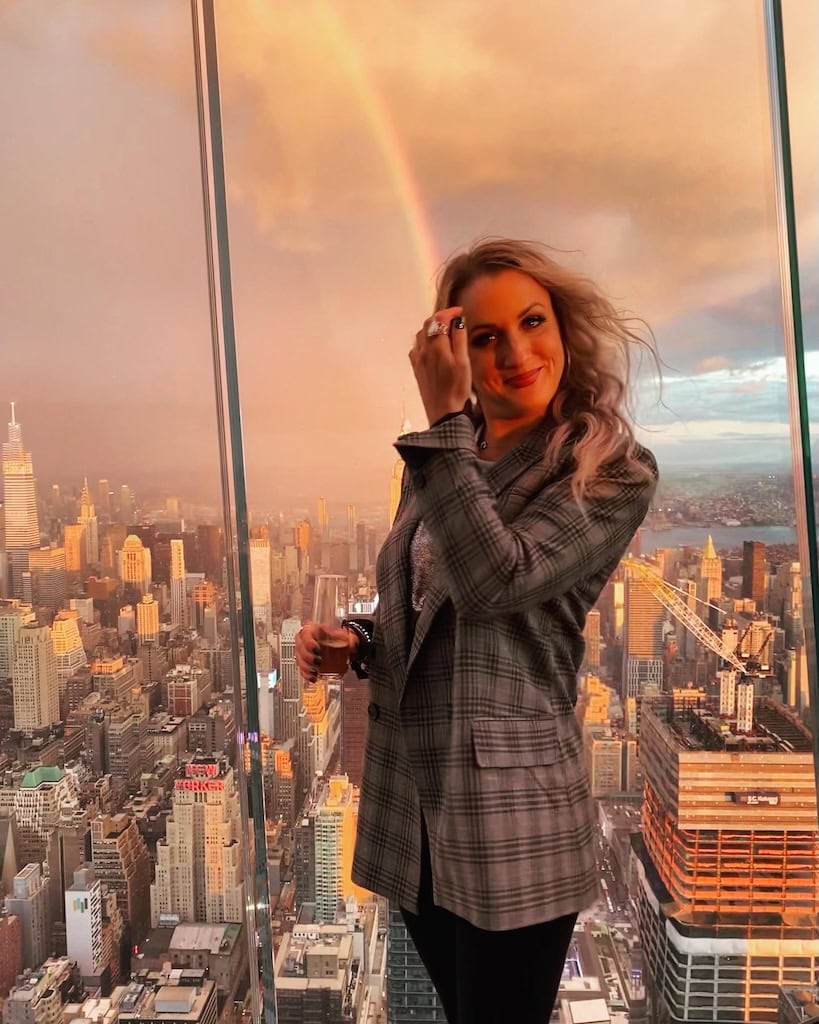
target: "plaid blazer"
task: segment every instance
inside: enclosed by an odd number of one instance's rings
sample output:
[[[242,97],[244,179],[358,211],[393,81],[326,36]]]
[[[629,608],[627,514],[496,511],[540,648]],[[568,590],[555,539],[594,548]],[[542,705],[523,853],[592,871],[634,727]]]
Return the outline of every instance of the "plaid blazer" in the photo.
[[[379,599],[368,666],[371,698],[353,872],[355,882],[417,913],[421,843],[421,808],[428,828],[435,903],[486,930],[518,928],[580,911],[595,899],[598,887],[594,849],[594,820],[580,730],[575,717],[576,680],[584,649],[582,634],[586,616],[644,518],[656,483],[656,465],[649,451],[639,449],[646,475],[627,470],[624,459],[606,466],[605,479],[579,507],[570,494],[571,447],[567,446],[556,466],[547,469],[543,457],[549,430],[547,420],[488,470],[480,466],[473,424],[462,414],[428,430],[401,436],[396,446],[407,464],[399,513],[376,562]],[[437,551],[434,577],[416,624],[410,605],[410,543],[422,518]]]

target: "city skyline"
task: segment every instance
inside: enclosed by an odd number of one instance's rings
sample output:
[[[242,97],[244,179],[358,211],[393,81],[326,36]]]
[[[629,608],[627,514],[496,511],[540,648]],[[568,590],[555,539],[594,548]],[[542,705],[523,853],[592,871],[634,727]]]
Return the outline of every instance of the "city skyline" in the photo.
[[[674,2],[652,11],[632,3],[591,5],[583,17],[555,6],[544,19],[525,3],[512,14],[491,3],[474,19],[467,4],[403,6],[312,2],[275,17],[263,8],[217,3],[241,388],[251,504],[281,485],[299,495],[317,475],[329,500],[377,487],[389,473],[403,403],[415,427],[425,425],[405,354],[419,321],[429,312],[430,279],[445,254],[491,232],[548,240],[653,326],[665,365],[665,407],[643,401],[641,434],[665,466],[786,462],[789,442],[780,320],[761,9],[723,2],[696,9]],[[123,475],[217,487],[218,474],[188,11],[157,2],[126,11],[61,3],[48,8],[8,7],[0,20],[0,72],[17,159],[3,167],[0,203],[11,244],[4,248],[3,342],[8,396],[18,401],[41,478],[114,474],[129,450]],[[806,0],[784,5],[808,349],[817,347],[819,232],[815,174],[819,11]],[[811,395],[819,402],[816,351],[807,359]],[[443,62],[429,40],[450,39]]]

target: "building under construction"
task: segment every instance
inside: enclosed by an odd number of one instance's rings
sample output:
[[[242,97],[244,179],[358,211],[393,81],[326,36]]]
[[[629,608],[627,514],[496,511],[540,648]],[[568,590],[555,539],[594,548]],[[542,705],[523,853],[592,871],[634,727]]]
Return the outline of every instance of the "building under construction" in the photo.
[[[810,733],[784,706],[766,697],[753,699],[753,714],[741,725],[715,708],[675,706],[669,695],[644,704],[641,733],[641,758],[646,781],[641,835],[633,837],[640,928],[645,949],[654,1024],[728,1021],[776,1024],[779,986],[814,984],[819,966],[819,841],[815,784]]]

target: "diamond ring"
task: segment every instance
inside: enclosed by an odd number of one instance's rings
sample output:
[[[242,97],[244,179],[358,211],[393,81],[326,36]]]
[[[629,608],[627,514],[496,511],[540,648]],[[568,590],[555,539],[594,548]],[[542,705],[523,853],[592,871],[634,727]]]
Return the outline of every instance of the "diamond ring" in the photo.
[[[430,321],[427,327],[426,332],[428,338],[433,338],[442,334],[449,334],[449,326],[434,319]]]

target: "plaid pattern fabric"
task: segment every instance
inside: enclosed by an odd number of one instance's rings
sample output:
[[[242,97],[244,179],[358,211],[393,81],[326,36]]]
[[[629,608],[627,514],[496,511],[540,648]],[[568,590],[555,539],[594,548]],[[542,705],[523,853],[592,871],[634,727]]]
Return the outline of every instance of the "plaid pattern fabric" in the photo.
[[[461,415],[429,430],[402,436],[396,446],[407,463],[401,506],[377,564],[379,599],[369,671],[372,697],[353,871],[354,881],[417,913],[422,809],[428,827],[435,902],[479,927],[495,930],[518,928],[577,912],[594,900],[597,890],[593,834],[594,821],[580,731],[573,713],[585,618],[644,517],[656,484],[656,465],[649,451],[640,450],[646,476],[628,470],[624,461],[613,462],[580,508],[569,490],[570,448],[548,470],[543,459],[549,428],[546,421],[486,472],[480,467],[472,422]],[[436,570],[413,632],[410,599],[410,544],[421,518],[435,541]]]

